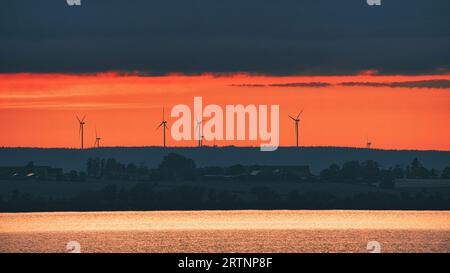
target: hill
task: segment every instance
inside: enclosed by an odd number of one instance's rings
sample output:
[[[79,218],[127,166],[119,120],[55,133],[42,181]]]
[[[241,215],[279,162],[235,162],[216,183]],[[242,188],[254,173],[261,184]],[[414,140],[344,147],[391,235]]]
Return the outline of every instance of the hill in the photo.
[[[75,149],[47,148],[0,148],[0,166],[22,166],[33,160],[36,165],[45,165],[62,168],[66,171],[71,170],[84,170],[87,159],[92,157],[109,158],[115,158],[121,162],[143,164],[149,167],[156,167],[165,155],[172,152],[180,154],[193,159],[198,166],[230,166],[236,164],[251,165],[255,164],[266,165],[308,165],[313,173],[317,174],[321,170],[334,163],[340,164],[352,160],[375,160],[383,167],[389,167],[397,165],[407,166],[416,156],[426,167],[441,170],[446,167],[450,166],[450,151],[389,150],[382,150],[354,148],[330,147],[304,147],[300,148],[290,147],[281,147],[275,152],[261,152],[258,147],[180,147],[174,148],[152,147],[104,147],[105,148],[79,150]]]

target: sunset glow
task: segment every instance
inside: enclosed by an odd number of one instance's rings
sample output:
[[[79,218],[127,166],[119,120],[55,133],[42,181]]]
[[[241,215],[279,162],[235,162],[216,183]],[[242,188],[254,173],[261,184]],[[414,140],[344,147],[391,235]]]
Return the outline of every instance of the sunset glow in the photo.
[[[394,87],[386,85],[374,86],[366,83],[388,83],[450,80],[450,75],[388,76],[378,76],[373,70],[350,76],[264,76],[244,74],[215,75],[209,74],[190,76],[183,75],[143,76],[136,73],[126,74],[115,73],[83,74],[0,74],[0,120],[2,124],[1,145],[8,147],[64,147],[75,148],[79,146],[78,125],[75,115],[86,116],[85,140],[87,148],[94,145],[96,128],[103,139],[102,146],[162,146],[162,134],[155,130],[161,118],[162,107],[168,109],[177,104],[192,105],[194,96],[202,96],[205,104],[217,104],[223,106],[227,104],[280,104],[280,146],[295,146],[294,125],[288,117],[304,109],[303,118],[300,124],[300,145],[305,146],[337,146],[364,147],[367,136],[373,143],[373,148],[392,149],[450,150],[450,129],[447,125],[450,117],[450,92],[448,88],[413,86]],[[218,141],[216,145],[256,146],[260,143],[241,141]],[[195,141],[176,142],[169,137],[168,146],[195,146]],[[166,115],[170,127],[174,120]],[[351,85],[341,83],[360,83]]]

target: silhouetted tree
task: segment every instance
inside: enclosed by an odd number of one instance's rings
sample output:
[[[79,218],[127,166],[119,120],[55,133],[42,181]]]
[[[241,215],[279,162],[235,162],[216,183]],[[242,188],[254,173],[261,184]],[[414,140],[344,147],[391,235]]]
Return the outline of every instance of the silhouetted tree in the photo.
[[[336,164],[332,164],[329,168],[325,169],[320,172],[320,177],[323,179],[330,180],[339,178],[340,174],[340,167]]]
[[[132,163],[131,163],[129,164],[128,164],[125,170],[127,178],[130,179],[134,180],[137,179],[138,173],[138,169],[136,165]]]
[[[392,169],[392,172],[395,178],[399,179],[404,178],[405,172],[401,166],[397,165]]]
[[[438,171],[436,169],[432,168],[429,172],[429,177],[432,178],[438,178]]]
[[[127,173],[136,173],[137,171],[137,166],[135,164],[131,163],[129,164],[128,164],[126,169],[127,171]]]
[[[362,176],[361,171],[361,167],[359,161],[351,161],[343,164],[341,171],[341,177],[345,179],[352,179],[361,178]]]
[[[116,159],[112,158],[108,158],[106,161],[102,159],[102,176],[107,179],[126,179],[127,177],[125,166],[117,161]]]
[[[378,163],[372,160],[368,160],[361,163],[361,176],[366,179],[373,180],[379,179],[380,177],[380,169]]]
[[[93,177],[99,177],[101,174],[100,170],[101,168],[101,162],[99,158],[89,158],[87,161],[87,165],[86,169],[88,176]]]
[[[412,162],[407,168],[406,174],[407,178],[412,179],[418,179],[429,178],[431,175],[429,171],[424,167],[422,165],[418,159],[416,157]]]
[[[186,180],[191,180],[195,179],[196,166],[194,161],[183,156],[175,153],[171,153],[164,157],[158,168],[162,175],[165,179]]]
[[[450,179],[450,167],[447,167],[442,171],[441,178],[447,179]]]

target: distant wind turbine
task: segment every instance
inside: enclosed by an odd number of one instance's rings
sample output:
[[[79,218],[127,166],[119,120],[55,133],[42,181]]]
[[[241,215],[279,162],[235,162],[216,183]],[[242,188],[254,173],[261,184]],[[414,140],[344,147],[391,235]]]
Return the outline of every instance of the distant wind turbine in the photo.
[[[80,119],[77,115],[76,117],[78,121],[80,126],[79,129],[79,134],[81,137],[81,149],[84,149],[84,133],[85,117],[84,115],[82,119]]]
[[[166,147],[166,137],[167,121],[165,119],[165,111],[163,107],[162,118],[162,120],[158,127],[157,126],[157,131],[162,125],[163,129],[163,147]]]
[[[98,136],[97,131],[97,129],[95,129],[95,142],[94,146],[97,148],[100,148],[100,142],[102,138]]]
[[[299,127],[300,117],[303,111],[302,109],[297,116],[296,117],[296,118],[293,117],[289,115],[289,117],[295,122],[295,126],[296,142],[296,146],[299,147],[299,139],[298,141],[299,135]]]
[[[371,149],[372,143],[367,136],[366,147],[367,149]]]
[[[196,129],[198,132],[198,146],[201,147],[202,145],[202,141],[203,137],[202,132],[201,128],[202,129],[201,125],[203,121],[204,120],[200,120],[200,122],[196,117],[197,124]]]

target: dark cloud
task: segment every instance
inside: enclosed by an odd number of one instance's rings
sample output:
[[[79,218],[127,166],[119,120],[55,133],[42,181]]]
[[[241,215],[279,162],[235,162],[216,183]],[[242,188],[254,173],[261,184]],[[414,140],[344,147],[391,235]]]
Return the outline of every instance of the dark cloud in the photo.
[[[331,86],[331,84],[323,82],[306,82],[302,83],[286,83],[266,84],[234,84],[230,86],[241,87],[318,87],[316,88],[322,87],[326,87]]]
[[[433,80],[413,81],[391,82],[345,82],[339,83],[336,85],[353,87],[357,86],[376,87],[402,88],[418,88],[441,89],[450,89],[450,80],[441,79],[439,80]],[[329,83],[323,82],[307,82],[305,83],[293,83],[259,84],[248,83],[242,84],[233,84],[230,86],[239,87],[278,87],[328,87],[334,85]]]
[[[329,83],[321,82],[309,82],[307,83],[291,83],[275,84],[271,84],[268,86],[273,87],[327,87],[331,85]]]
[[[229,86],[236,87],[245,87],[254,88],[267,87],[267,85],[265,84],[233,84]]]
[[[393,82],[346,82],[340,83],[340,85],[347,86],[357,86],[378,87],[402,88],[420,88],[443,89],[450,89],[450,80],[427,80],[425,81],[415,81]]]
[[[117,0],[102,1],[96,0],[82,0],[82,7],[69,7],[64,0],[3,0],[0,9],[0,72],[64,72],[85,73],[103,71],[139,71],[146,74],[161,74],[175,72],[194,74],[206,72],[219,73],[247,72],[251,73],[280,75],[295,74],[351,74],[370,69],[377,70],[381,74],[420,74],[449,72],[450,54],[450,0],[406,0],[384,1],[382,7],[369,7],[364,0],[286,0],[282,1],[264,0],[232,0],[222,1],[200,0],[137,0],[133,1]]]

